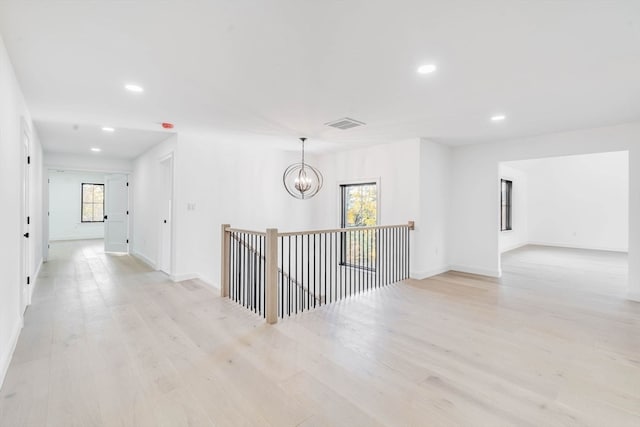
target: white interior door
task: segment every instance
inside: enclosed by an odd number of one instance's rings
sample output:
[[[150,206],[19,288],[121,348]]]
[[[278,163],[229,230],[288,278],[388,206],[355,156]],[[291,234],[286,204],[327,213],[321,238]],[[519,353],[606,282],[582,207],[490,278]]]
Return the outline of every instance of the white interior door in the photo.
[[[105,233],[104,242],[105,252],[128,252],[128,176],[124,174],[109,174],[105,176]]]
[[[29,139],[27,134],[23,131],[23,139],[22,152],[23,158],[22,201],[22,232],[23,236],[21,248],[22,282],[20,293],[20,313],[24,313],[25,309],[30,303],[30,289],[32,285],[30,276],[31,272],[30,239],[30,229],[29,192],[29,171],[30,167],[29,146]]]
[[[160,260],[159,269],[167,274],[171,274],[171,264],[172,228],[172,205],[173,195],[172,189],[173,157],[171,156],[160,162],[161,172],[161,190],[160,213],[161,241],[160,239]]]

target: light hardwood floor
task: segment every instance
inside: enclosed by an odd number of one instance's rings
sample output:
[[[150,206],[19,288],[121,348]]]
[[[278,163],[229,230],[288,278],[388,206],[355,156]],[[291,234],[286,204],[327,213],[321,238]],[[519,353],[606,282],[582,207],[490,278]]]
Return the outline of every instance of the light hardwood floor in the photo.
[[[43,268],[5,384],[0,391],[0,426],[65,426],[330,425],[361,426],[390,425],[511,425],[556,426],[569,425],[640,426],[640,304],[547,283],[542,271],[507,273],[502,281],[452,272],[430,279],[394,285],[269,326],[198,281],[174,283],[130,257],[108,256],[100,252],[99,243],[89,241],[52,245],[52,259]]]

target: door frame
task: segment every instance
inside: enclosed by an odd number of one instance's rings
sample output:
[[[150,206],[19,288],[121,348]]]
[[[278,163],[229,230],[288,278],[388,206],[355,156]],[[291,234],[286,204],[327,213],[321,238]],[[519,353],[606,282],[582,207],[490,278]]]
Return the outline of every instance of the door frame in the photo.
[[[33,285],[31,266],[31,239],[33,233],[29,234],[25,238],[25,233],[30,233],[30,220],[32,216],[30,210],[30,177],[31,179],[30,164],[31,141],[29,128],[23,116],[21,122],[20,144],[21,162],[22,166],[21,171],[21,192],[22,198],[20,210],[21,214],[20,241],[21,239],[20,252],[20,279],[19,310],[20,316],[23,318],[25,310],[31,303],[31,289]]]
[[[170,152],[158,158],[158,167],[161,173],[164,173],[163,167],[163,163],[170,160],[170,178],[169,183],[171,196],[171,200],[170,239],[169,268],[170,271],[161,270],[161,262],[163,255],[163,250],[162,213],[159,209],[158,216],[158,225],[160,230],[157,251],[158,259],[156,269],[164,272],[170,276],[174,275],[175,267],[175,250],[176,246],[175,241],[175,216],[176,212],[175,189],[175,160],[174,151],[170,151]]]
[[[50,235],[49,215],[50,199],[50,175],[51,171],[58,171],[60,170],[72,172],[88,172],[108,174],[126,174],[131,188],[132,175],[133,171],[129,170],[92,169],[88,168],[67,167],[63,165],[57,165],[45,164],[43,167],[43,180],[44,184],[42,193],[43,201],[43,218],[45,218],[43,229],[43,262],[47,262],[49,257]],[[134,210],[131,197],[132,192],[130,187],[128,203],[129,207],[128,226],[129,239],[131,239]]]

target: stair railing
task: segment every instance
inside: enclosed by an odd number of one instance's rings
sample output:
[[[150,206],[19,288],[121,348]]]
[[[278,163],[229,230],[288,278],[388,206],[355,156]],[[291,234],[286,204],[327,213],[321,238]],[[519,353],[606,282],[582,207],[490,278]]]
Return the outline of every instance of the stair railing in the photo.
[[[221,296],[228,297],[266,319],[270,325],[283,318],[409,278],[410,272],[410,231],[414,230],[414,222],[410,220],[408,224],[291,232],[280,232],[276,229],[268,229],[264,232],[231,228],[228,223],[221,226]]]

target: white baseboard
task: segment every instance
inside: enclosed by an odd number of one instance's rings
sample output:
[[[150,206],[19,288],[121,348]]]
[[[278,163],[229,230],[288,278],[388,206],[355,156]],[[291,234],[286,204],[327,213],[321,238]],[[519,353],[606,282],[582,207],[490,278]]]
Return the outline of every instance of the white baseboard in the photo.
[[[500,252],[501,254],[506,252],[514,250],[528,245],[532,243],[528,242],[520,242],[522,243],[512,244],[514,245],[509,245],[503,248],[501,248]]]
[[[496,270],[488,269],[480,267],[469,266],[459,265],[451,265],[449,270],[455,271],[485,276],[498,278],[502,276],[500,270]]]
[[[196,279],[200,279],[199,275],[195,273],[185,273],[187,274],[183,274],[175,275],[173,274],[169,276],[172,281],[177,282]]]
[[[574,249],[579,249],[592,250],[603,251],[620,252],[627,253],[629,248],[620,248],[604,247],[583,245],[571,244],[560,243],[546,242],[534,241],[530,241],[526,243],[528,245],[545,246],[554,247]]]
[[[57,241],[68,241],[83,240],[87,240],[104,239],[104,235],[100,235],[94,234],[93,235],[79,236],[75,235],[63,236],[53,236],[48,239],[52,242]]]
[[[179,282],[189,280],[198,280],[202,282],[211,288],[219,291],[220,289],[219,285],[197,273],[187,273],[189,274],[171,275],[169,276],[173,282]]]
[[[154,262],[146,256],[136,251],[132,250],[131,249],[130,254],[141,261],[148,266],[155,270],[157,269],[156,266],[155,262]]]
[[[37,286],[39,274],[44,260],[41,258],[33,275],[33,282],[32,280],[33,285],[31,287],[29,291],[29,303],[31,303],[35,288]]]
[[[638,302],[640,303],[640,293],[633,292],[629,292],[627,296],[627,299],[631,301]]]
[[[2,386],[4,381],[13,355],[16,347],[22,326],[22,321],[20,318],[12,331],[9,344],[6,348],[7,351],[3,354],[0,354],[0,389]]]
[[[421,272],[411,272],[410,274],[410,278],[418,280],[420,280],[435,276],[451,270],[450,266],[443,266],[441,267]]]
[[[200,275],[197,276],[199,276],[198,279],[205,284],[211,288],[217,291],[220,291],[220,287],[218,283],[216,283],[213,281]]]

